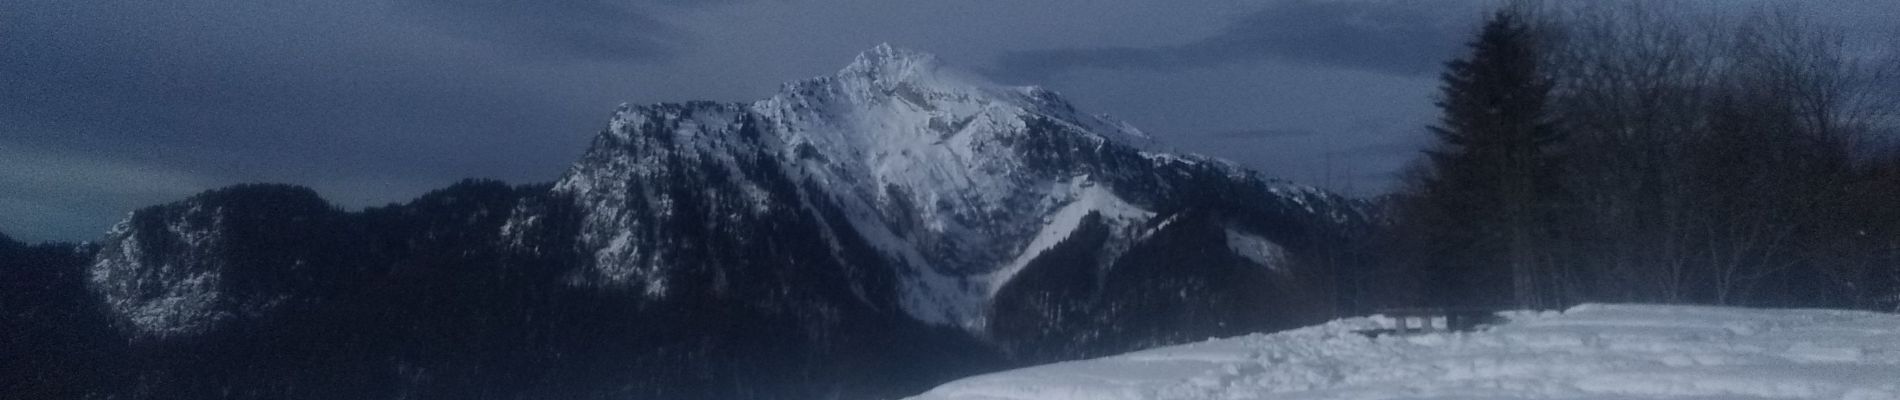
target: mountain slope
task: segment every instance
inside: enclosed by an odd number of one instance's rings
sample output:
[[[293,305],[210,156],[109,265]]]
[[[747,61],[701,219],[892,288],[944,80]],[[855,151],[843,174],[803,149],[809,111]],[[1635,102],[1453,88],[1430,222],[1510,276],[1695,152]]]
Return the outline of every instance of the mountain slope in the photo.
[[[1900,326],[1900,316],[1873,312],[1818,310],[1773,310],[1647,305],[1582,305],[1560,313],[1505,313],[1508,322],[1477,332],[1365,337],[1354,331],[1393,326],[1388,317],[1350,318],[1286,332],[1252,335],[1149,350],[1099,359],[1055,364],[962,379],[913,398],[921,400],[1202,399],[1266,398],[1281,399],[1861,399],[1900,399]]]
[[[692,103],[623,108],[583,161],[556,185],[556,192],[577,197],[588,216],[583,242],[596,253],[591,283],[631,285],[658,296],[665,293],[667,253],[629,245],[636,236],[670,231],[663,220],[684,213],[718,213],[738,224],[775,206],[792,207],[828,220],[825,208],[842,214],[847,229],[823,229],[822,235],[834,243],[847,234],[866,241],[899,273],[901,305],[913,316],[926,322],[982,328],[991,297],[1051,244],[1068,236],[1082,216],[1095,212],[1112,232],[1102,263],[1137,241],[1136,232],[1160,215],[1194,208],[1232,210],[1234,224],[1254,224],[1244,229],[1281,232],[1360,222],[1355,203],[1315,191],[1266,179],[1219,161],[1152,152],[1146,136],[1122,123],[1080,113],[1053,93],[1036,87],[997,87],[946,66],[928,54],[881,46],[863,54],[838,74],[786,85],[778,96],[746,105]],[[674,181],[722,192],[685,199],[650,186]],[[719,204],[727,210],[678,210],[674,208],[697,203]]]
[[[836,74],[788,84],[778,95],[748,104],[693,102],[620,107],[580,160],[552,184],[520,186],[470,180],[401,204],[355,212],[336,210],[305,188],[246,184],[135,212],[105,237],[86,271],[88,289],[133,348],[120,394],[135,397],[441,397],[859,398],[910,393],[951,376],[1008,365],[1090,356],[1221,335],[1303,325],[1329,317],[1336,264],[1325,256],[1355,241],[1366,220],[1359,202],[1274,180],[1218,160],[1169,154],[1128,124],[1082,113],[1047,89],[995,86],[922,53],[879,45]]]

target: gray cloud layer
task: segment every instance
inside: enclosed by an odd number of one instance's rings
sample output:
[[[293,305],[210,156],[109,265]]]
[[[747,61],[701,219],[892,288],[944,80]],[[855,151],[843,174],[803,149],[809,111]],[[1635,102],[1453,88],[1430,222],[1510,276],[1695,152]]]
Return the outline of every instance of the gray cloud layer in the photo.
[[[10,171],[0,175],[8,189],[0,196],[0,231],[30,239],[86,239],[134,207],[173,200],[211,185],[253,181],[294,182],[316,186],[335,200],[355,207],[403,197],[465,177],[491,177],[522,181],[546,181],[559,171],[548,160],[569,159],[579,152],[573,139],[588,134],[618,99],[602,90],[597,77],[567,77],[557,74],[570,65],[665,62],[679,52],[686,35],[643,10],[640,3],[597,1],[523,1],[353,0],[110,2],[21,0],[0,10],[0,104],[0,153]],[[144,183],[141,190],[118,189],[128,179]]]
[[[1431,71],[1454,52],[1488,0],[1416,1],[1366,0],[1182,0],[1165,2],[1090,0],[772,0],[174,0],[170,1],[14,0],[0,2],[0,231],[24,240],[87,240],[136,207],[171,201],[214,186],[260,181],[306,184],[351,208],[401,200],[470,176],[526,183],[553,180],[576,156],[621,101],[742,100],[765,96],[784,81],[828,73],[871,44],[886,42],[937,52],[951,62],[974,66],[996,59],[991,70],[1011,83],[1043,84],[1062,91],[1086,110],[1116,114],[1186,151],[1216,154],[1283,177],[1327,186],[1332,180],[1374,180],[1405,162],[1430,115]],[[1847,24],[1892,24],[1887,0],[1835,0],[1820,8]]]
[[[1016,52],[1005,55],[999,67],[999,74],[1037,79],[1079,68],[1129,69],[1165,71],[1265,60],[1310,65],[1325,68],[1339,68],[1408,76],[1426,74],[1436,71],[1441,60],[1451,55],[1477,15],[1477,1],[1394,2],[1291,0],[1273,3],[1266,8],[1231,22],[1217,34],[1185,44],[1154,47],[1103,47],[1054,49]]]
[[[1229,139],[1264,139],[1287,138],[1318,135],[1321,133],[1313,129],[1290,128],[1265,128],[1261,129],[1236,130],[1216,132],[1209,135],[1213,137]]]
[[[665,57],[676,51],[686,37],[675,28],[658,21],[634,3],[597,0],[395,0],[395,7],[399,14],[419,23],[469,39],[490,43],[527,56],[559,59],[569,57],[600,61],[646,60]]]

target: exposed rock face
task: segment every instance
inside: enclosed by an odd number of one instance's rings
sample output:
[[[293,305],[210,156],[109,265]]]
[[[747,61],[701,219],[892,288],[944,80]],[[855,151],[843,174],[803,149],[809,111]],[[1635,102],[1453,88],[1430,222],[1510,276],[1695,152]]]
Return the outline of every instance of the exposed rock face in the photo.
[[[310,292],[343,278],[350,269],[333,256],[339,241],[349,240],[339,225],[340,213],[307,188],[277,185],[243,185],[203,193],[180,202],[141,210],[108,231],[89,270],[90,281],[114,314],[139,338],[160,338],[201,334],[228,323],[272,314],[289,303],[319,301],[322,294]]]

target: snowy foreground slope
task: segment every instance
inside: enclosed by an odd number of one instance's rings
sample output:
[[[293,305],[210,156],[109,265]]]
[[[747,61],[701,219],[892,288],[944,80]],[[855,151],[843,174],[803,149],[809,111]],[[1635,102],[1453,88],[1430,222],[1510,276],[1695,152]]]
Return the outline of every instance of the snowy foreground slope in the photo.
[[[975,400],[1018,399],[1808,399],[1900,400],[1900,315],[1834,310],[1777,310],[1645,305],[1582,305],[1564,312],[1507,313],[1508,322],[1476,332],[1367,338],[1352,331],[1387,326],[1385,317],[1352,318],[1275,334],[1260,334],[1142,351],[1105,358],[1048,365],[973,377],[946,384],[913,399]]]

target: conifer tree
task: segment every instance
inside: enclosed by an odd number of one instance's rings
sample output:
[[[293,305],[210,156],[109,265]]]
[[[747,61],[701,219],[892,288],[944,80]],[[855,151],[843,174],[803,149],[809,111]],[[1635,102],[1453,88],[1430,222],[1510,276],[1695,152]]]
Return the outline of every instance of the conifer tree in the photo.
[[[1533,27],[1518,13],[1504,9],[1491,15],[1470,44],[1468,56],[1449,62],[1442,76],[1441,96],[1436,104],[1443,112],[1440,124],[1429,128],[1441,143],[1428,153],[1429,169],[1420,198],[1434,249],[1427,277],[1438,305],[1545,307],[1548,283],[1539,267],[1545,233],[1556,192],[1553,183],[1557,165],[1552,146],[1560,139],[1545,108],[1553,84],[1540,67],[1540,51]]]

